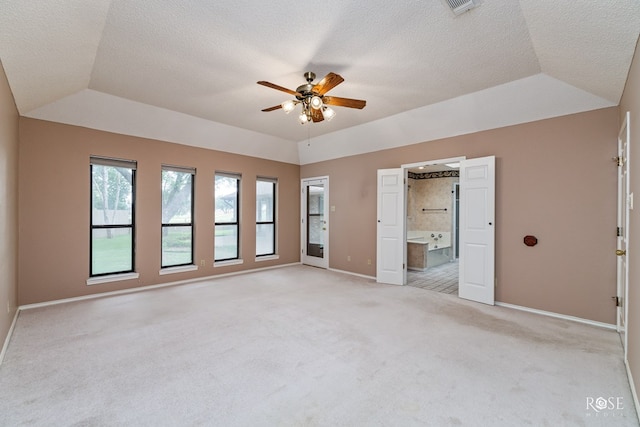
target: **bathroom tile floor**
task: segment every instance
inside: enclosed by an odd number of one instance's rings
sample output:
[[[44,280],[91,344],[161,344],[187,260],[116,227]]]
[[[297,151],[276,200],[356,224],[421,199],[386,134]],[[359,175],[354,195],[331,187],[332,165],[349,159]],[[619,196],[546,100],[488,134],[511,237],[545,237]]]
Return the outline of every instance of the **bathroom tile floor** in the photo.
[[[420,271],[408,270],[407,277],[407,285],[433,291],[451,294],[458,294],[458,260],[455,261],[432,267],[423,272]]]

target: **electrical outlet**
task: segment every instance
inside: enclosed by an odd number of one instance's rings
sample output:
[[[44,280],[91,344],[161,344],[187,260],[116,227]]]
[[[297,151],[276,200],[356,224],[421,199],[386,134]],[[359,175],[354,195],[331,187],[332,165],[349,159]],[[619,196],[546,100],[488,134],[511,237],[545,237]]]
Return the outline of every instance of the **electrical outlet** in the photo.
[[[371,265],[371,259],[368,259],[367,262],[368,265]]]
[[[347,256],[347,261],[350,262],[351,260],[351,256]]]
[[[206,262],[204,259],[200,261],[200,265],[203,267],[205,266]]]

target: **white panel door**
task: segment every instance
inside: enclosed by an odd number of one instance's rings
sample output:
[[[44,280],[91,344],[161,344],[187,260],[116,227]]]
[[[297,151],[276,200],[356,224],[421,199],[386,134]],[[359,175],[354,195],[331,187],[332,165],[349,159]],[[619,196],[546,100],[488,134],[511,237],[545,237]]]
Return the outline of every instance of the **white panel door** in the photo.
[[[616,252],[617,258],[617,329],[620,334],[626,361],[627,349],[627,337],[626,332],[627,314],[628,278],[629,272],[627,252],[628,248],[629,213],[631,201],[631,197],[629,191],[629,148],[630,129],[629,125],[630,113],[627,112],[619,134],[618,143],[618,195],[617,248]]]
[[[401,167],[396,169],[384,169],[378,170],[377,189],[377,243],[376,274],[377,282],[387,284],[402,285],[406,282],[405,255],[405,242],[404,235],[405,213],[404,194],[405,190],[404,181],[404,171]]]
[[[495,241],[495,156],[460,161],[460,208],[459,289],[459,297],[487,304],[494,305],[495,287],[494,281],[495,273],[494,253]]]

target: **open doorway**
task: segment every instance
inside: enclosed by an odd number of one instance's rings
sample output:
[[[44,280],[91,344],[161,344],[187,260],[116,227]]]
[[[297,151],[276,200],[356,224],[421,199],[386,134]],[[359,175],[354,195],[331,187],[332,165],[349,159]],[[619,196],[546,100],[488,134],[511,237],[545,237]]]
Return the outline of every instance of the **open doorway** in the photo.
[[[377,192],[376,263],[376,282],[381,283],[399,285],[407,285],[407,254],[406,199],[408,168],[440,164],[459,163],[460,192],[459,227],[459,286],[458,297],[491,305],[495,303],[495,162],[495,155],[469,159],[462,157],[430,162],[423,162],[390,169],[378,169]]]
[[[459,220],[458,210],[459,206],[459,161],[453,160],[439,161],[407,166],[406,223],[407,285],[444,293],[457,295],[459,278],[458,252]]]

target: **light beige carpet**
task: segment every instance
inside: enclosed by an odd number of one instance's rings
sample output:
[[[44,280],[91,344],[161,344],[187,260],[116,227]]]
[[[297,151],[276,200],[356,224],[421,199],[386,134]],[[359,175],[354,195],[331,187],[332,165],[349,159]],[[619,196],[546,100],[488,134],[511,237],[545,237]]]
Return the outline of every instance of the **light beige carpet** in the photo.
[[[638,426],[624,369],[618,334],[612,331],[498,307],[491,307],[412,287],[384,286],[365,279],[303,266],[294,266],[155,290],[22,311],[0,371],[0,425],[96,425],[341,426],[574,426]],[[616,409],[603,408],[600,399],[616,398]]]

